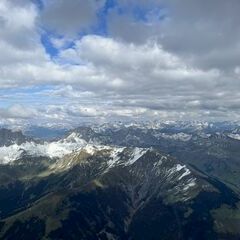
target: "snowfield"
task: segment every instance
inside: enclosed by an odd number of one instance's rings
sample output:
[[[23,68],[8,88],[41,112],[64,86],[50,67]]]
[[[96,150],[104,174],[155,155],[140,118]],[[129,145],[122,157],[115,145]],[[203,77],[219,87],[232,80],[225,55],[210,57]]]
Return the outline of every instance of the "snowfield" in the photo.
[[[86,141],[82,139],[80,135],[76,133],[72,133],[67,137],[58,141],[52,142],[45,142],[41,144],[33,142],[27,142],[20,145],[14,144],[13,145],[0,147],[0,164],[7,164],[12,162],[20,158],[24,155],[33,156],[43,156],[51,158],[61,158],[69,154],[83,150],[87,152],[88,154],[93,155],[97,151],[105,149],[111,151],[111,160],[108,162],[109,168],[115,166],[120,158],[119,154],[123,152],[125,148],[117,147],[104,146],[92,143],[90,144]],[[143,155],[146,153],[146,149],[135,148],[132,153],[128,162],[125,162],[126,166],[132,164],[136,161]]]
[[[5,147],[7,146],[0,147],[0,163],[5,164],[6,164],[15,160],[19,159],[24,152],[26,155],[35,156],[44,156],[52,158],[60,158],[75,151],[79,150],[86,146],[87,146],[87,142],[79,137],[76,133],[73,133],[66,138],[62,140],[53,142],[45,142],[42,144],[38,144],[34,142],[27,142],[20,145],[15,144]]]

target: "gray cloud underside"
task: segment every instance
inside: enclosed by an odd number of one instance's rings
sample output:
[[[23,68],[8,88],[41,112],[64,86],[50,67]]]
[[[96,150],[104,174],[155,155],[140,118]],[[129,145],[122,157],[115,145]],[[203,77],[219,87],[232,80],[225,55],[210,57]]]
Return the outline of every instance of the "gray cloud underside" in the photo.
[[[44,1],[44,9],[40,10],[30,1],[3,0],[0,4],[0,89],[10,89],[29,88],[46,85],[51,86],[49,90],[44,90],[31,94],[31,102],[26,101],[28,95],[22,96],[4,95],[0,96],[0,100],[11,103],[6,106],[0,107],[0,115],[3,120],[14,121],[18,119],[40,119],[47,121],[75,121],[80,118],[96,118],[100,119],[123,118],[186,118],[239,119],[240,93],[240,33],[239,29],[240,15],[240,2],[236,0],[228,0],[195,1],[189,0],[129,1],[123,0],[118,2],[123,8],[127,5],[127,11],[120,15],[116,8],[108,9],[107,24],[109,36],[97,36],[91,33],[90,29],[97,24],[97,13],[104,5],[105,1],[85,1],[81,0],[73,1]],[[41,42],[41,35],[46,29],[54,32],[64,37],[58,38],[54,35],[51,40],[59,50],[59,55],[53,59],[47,54]],[[136,5],[146,8],[145,20],[135,18],[132,11]],[[74,48],[63,47],[70,41],[74,41]],[[82,30],[88,34],[80,38],[76,33]],[[46,102],[39,101],[39,96],[46,96]]]

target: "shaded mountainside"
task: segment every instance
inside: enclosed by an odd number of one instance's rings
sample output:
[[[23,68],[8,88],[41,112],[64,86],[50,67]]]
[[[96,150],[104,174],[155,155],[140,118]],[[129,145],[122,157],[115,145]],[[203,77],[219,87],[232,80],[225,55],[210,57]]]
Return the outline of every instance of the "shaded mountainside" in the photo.
[[[135,147],[153,147],[171,155],[184,162],[192,165],[209,175],[213,177],[218,178],[235,190],[240,192],[240,140],[238,140],[239,128],[234,125],[225,123],[207,124],[205,124],[194,126],[186,124],[178,125],[172,124],[157,128],[149,128],[137,126],[129,126],[111,127],[105,126],[104,128],[98,127],[93,128],[87,127],[82,127],[78,129],[78,133],[85,139],[107,145],[113,145]],[[84,131],[84,135],[80,133]]]
[[[12,164],[2,165],[0,173],[1,184],[0,189],[0,239],[141,239],[240,239],[240,224],[239,195],[223,183],[157,150],[142,148],[99,146],[88,146],[61,158],[31,157],[16,160]],[[227,212],[228,218],[224,217]]]
[[[26,137],[21,131],[13,131],[8,129],[2,128],[0,130],[0,147],[5,146],[9,146],[13,144],[15,144],[19,145],[26,142],[31,140],[31,138],[30,137]]]
[[[68,132],[64,137],[50,141],[37,141],[25,136],[20,132],[15,132],[4,129],[0,130],[1,141],[0,150],[0,239],[127,239],[131,240],[146,239],[240,239],[240,166],[239,161],[240,151],[239,128],[234,125],[218,124],[186,124],[182,123],[178,125],[170,124],[147,126],[133,124],[129,125],[123,125],[83,126]]]

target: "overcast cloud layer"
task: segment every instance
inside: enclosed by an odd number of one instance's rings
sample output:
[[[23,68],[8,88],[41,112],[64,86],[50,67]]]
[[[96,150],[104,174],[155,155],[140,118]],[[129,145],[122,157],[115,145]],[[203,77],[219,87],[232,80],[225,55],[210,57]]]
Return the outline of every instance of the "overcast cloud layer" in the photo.
[[[70,124],[85,121],[132,120],[148,119],[167,120],[240,120],[240,114],[240,4],[239,0],[117,0],[0,0],[0,123],[59,123]]]

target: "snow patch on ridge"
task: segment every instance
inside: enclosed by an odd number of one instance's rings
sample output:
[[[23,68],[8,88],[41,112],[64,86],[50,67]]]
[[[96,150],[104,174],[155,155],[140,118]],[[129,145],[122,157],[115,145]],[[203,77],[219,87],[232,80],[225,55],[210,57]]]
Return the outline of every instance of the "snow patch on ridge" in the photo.
[[[230,134],[227,136],[233,139],[240,140],[240,134]]]
[[[125,163],[125,166],[128,166],[133,164],[134,163],[145,154],[148,150],[148,149],[135,148],[133,151],[133,152],[130,159]]]
[[[186,191],[190,188],[194,187],[196,184],[196,178],[191,178],[191,180],[190,178],[184,186],[183,190]]]
[[[20,145],[15,144],[5,147],[7,146],[0,147],[0,164],[6,164],[10,162],[14,161],[20,158],[23,153],[26,153],[27,155],[34,156],[44,156],[52,158],[60,158],[64,156],[73,152],[81,149],[87,145],[86,141],[78,137],[77,134],[73,133],[66,138],[59,141],[52,142],[48,143],[49,142],[44,142],[43,144],[39,144],[32,142],[27,142]]]
[[[127,148],[125,147],[118,147],[113,149],[110,155],[110,159],[108,162],[108,169],[113,167],[117,165],[121,165],[128,166],[133,164],[134,163],[146,153],[148,149],[136,148],[134,148],[130,154],[131,155],[126,158],[128,159],[125,163],[121,158],[121,153]]]
[[[120,161],[120,157],[119,155],[124,151],[125,147],[121,148],[117,148],[113,149],[113,150],[110,156],[111,159],[108,161],[108,169],[114,167],[117,163],[118,165],[119,159]]]
[[[22,151],[17,144],[13,144],[13,145],[6,147],[7,146],[0,147],[0,164],[5,164],[13,160],[14,159],[18,159],[22,153]]]
[[[192,173],[190,171],[189,169],[185,167],[184,170],[185,170],[183,174],[177,179],[180,180],[186,176]]]
[[[180,132],[182,133],[170,134],[172,135],[164,133],[157,134],[157,137],[159,137],[159,136],[165,139],[174,140],[184,141],[185,142],[189,141],[192,137],[192,135],[184,133]]]
[[[191,172],[186,166],[187,165],[182,165],[178,164],[176,165],[170,169],[168,171],[168,176],[169,176],[177,172],[181,172],[180,171],[182,172],[184,169],[184,172],[180,175],[182,176],[179,176],[178,180],[180,180],[186,176],[192,173]]]

